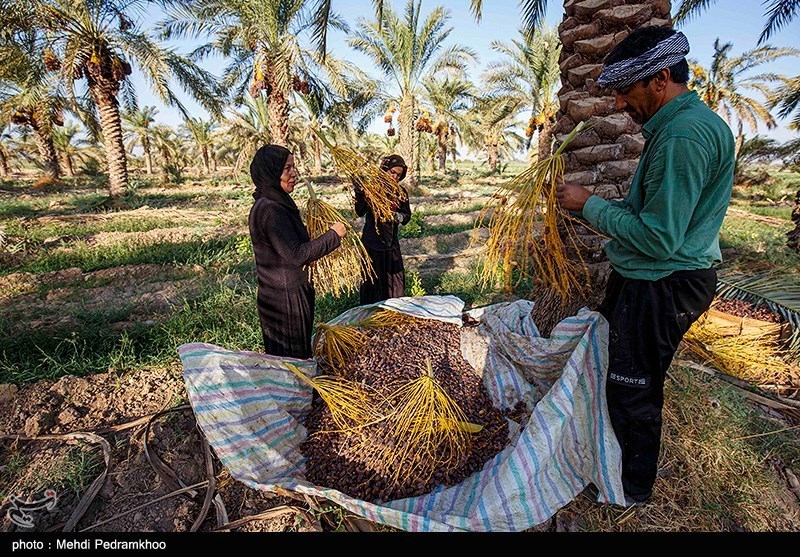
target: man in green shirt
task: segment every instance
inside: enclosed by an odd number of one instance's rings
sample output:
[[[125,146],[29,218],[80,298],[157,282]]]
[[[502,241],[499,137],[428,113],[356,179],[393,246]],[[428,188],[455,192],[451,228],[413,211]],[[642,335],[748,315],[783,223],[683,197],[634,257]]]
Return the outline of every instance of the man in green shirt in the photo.
[[[561,184],[556,194],[563,209],[581,212],[591,226],[611,239],[604,247],[612,268],[604,299],[599,309],[609,323],[609,366],[606,390],[610,418],[622,450],[622,480],[628,506],[649,501],[656,477],[661,431],[664,377],[681,339],[693,322],[709,308],[716,290],[716,273],[713,266],[722,260],[717,237],[730,199],[733,182],[734,141],[730,128],[687,87],[688,67],[685,57],[689,50],[687,38],[666,25],[636,29],[607,55],[598,83],[614,91],[617,110],[626,111],[642,128],[645,144],[628,196],[622,201],[608,201],[579,186]]]

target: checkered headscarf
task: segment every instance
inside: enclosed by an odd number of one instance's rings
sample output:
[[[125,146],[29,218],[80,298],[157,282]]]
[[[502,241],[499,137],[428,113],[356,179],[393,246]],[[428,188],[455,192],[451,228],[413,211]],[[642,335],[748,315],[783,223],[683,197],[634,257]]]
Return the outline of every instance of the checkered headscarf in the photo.
[[[684,58],[689,51],[689,45],[688,40],[682,32],[677,32],[661,41],[654,47],[640,55],[630,59],[623,60],[604,66],[598,79],[600,85],[613,89],[618,89],[626,87],[642,79],[652,76],[662,69],[670,67]]]

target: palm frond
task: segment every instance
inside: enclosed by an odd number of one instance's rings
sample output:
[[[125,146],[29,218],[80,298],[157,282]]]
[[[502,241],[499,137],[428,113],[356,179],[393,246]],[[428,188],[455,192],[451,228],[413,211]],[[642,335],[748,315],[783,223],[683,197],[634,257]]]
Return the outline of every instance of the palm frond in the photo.
[[[789,343],[789,351],[794,361],[800,361],[800,285],[795,276],[774,272],[757,274],[748,276],[741,273],[727,272],[718,275],[717,294],[722,299],[739,299],[756,304],[761,304],[767,308],[775,315],[780,317],[791,325],[792,331]]]

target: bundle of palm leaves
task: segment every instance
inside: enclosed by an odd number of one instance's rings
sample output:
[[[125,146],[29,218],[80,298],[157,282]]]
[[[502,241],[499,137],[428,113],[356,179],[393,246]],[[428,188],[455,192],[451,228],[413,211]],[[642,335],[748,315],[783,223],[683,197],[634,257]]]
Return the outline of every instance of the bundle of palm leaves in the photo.
[[[482,286],[494,286],[499,280],[508,288],[526,278],[538,280],[557,292],[563,300],[575,293],[583,293],[589,282],[589,273],[581,255],[581,248],[585,247],[575,227],[580,222],[560,207],[555,195],[556,187],[564,175],[563,150],[576,135],[586,127],[582,121],[572,131],[552,156],[535,162],[500,188],[484,209],[478,223],[484,223],[484,215],[488,215],[489,236],[479,276]],[[519,272],[515,281],[511,277],[515,267]]]
[[[329,151],[340,174],[341,178],[355,187],[361,188],[365,199],[375,217],[376,222],[392,222],[395,209],[407,198],[406,190],[386,172],[377,165],[369,161],[356,152],[342,147],[332,145],[328,139],[319,131],[314,128],[314,131]]]
[[[312,186],[309,182],[307,186],[310,195],[305,209],[307,229],[312,240],[322,235],[336,222],[343,222],[348,232],[342,240],[341,247],[330,254],[311,263],[310,268],[310,279],[316,290],[321,295],[330,294],[336,297],[356,291],[363,282],[374,277],[375,273],[368,255],[359,236],[354,230],[352,226],[337,209],[317,197]]]

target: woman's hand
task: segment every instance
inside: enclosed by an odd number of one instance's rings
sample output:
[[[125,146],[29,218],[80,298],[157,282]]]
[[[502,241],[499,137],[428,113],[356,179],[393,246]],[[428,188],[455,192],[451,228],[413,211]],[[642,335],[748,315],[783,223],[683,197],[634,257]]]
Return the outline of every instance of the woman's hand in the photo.
[[[332,224],[330,228],[331,229],[335,231],[339,236],[341,238],[342,238],[346,235],[347,231],[347,230],[344,224],[340,222],[335,222],[337,223]]]

